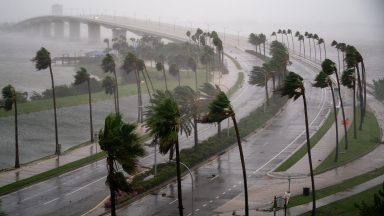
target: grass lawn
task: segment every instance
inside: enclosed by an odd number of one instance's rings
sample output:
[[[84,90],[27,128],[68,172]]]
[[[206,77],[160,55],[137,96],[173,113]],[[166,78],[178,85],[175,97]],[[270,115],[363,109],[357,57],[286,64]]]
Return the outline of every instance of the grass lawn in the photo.
[[[383,188],[381,184],[372,188],[352,196],[324,206],[316,209],[316,215],[321,216],[357,216],[359,215],[359,211],[354,205],[355,203],[360,205],[363,200],[369,205],[373,203],[373,194],[378,192],[379,190]],[[309,216],[312,214],[309,212],[306,213],[302,215]]]
[[[381,167],[381,168],[368,172],[352,178],[345,180],[342,182],[338,184],[334,185],[318,190],[316,190],[316,199],[320,199],[338,192],[346,190],[357,185],[365,182],[384,174],[384,167]],[[298,195],[300,196],[295,196],[290,198],[288,206],[289,208],[292,207],[306,203],[308,203],[312,201],[312,197],[310,196],[306,196]]]
[[[352,160],[356,159],[368,153],[377,147],[378,143],[379,145],[380,128],[376,119],[373,113],[367,111],[362,131],[358,131],[357,135],[357,139],[353,139],[353,124],[348,131],[348,135],[349,147],[347,151],[344,150],[344,145],[340,145],[339,151],[344,153],[339,153],[339,160],[336,164],[334,161],[335,150],[315,169],[315,173],[319,173],[347,163]],[[360,116],[358,111],[356,121],[359,122]],[[340,143],[344,143],[344,137]]]
[[[307,147],[306,145],[302,145],[298,150],[285,161],[275,169],[275,172],[279,172],[286,171],[303,157],[307,154]],[[331,127],[334,122],[334,112],[330,112],[327,118],[323,124],[319,129],[310,139],[311,148],[313,148]]]

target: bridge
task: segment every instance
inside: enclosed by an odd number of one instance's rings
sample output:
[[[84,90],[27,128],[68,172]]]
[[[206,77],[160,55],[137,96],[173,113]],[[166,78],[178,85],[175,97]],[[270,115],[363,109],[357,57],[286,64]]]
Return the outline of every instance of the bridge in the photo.
[[[97,42],[101,40],[101,27],[112,30],[112,38],[116,38],[120,36],[126,36],[128,31],[138,35],[146,35],[150,34],[155,35],[174,41],[186,41],[185,32],[189,29],[178,26],[178,32],[176,32],[175,25],[161,23],[162,28],[160,32],[160,23],[158,23],[158,28],[148,28],[148,24],[147,21],[142,21],[123,17],[105,16],[58,16],[50,15],[48,16],[42,16],[30,18],[17,23],[11,28],[13,31],[25,33],[28,35],[58,38],[59,39],[67,37],[71,40],[79,40],[81,32],[81,24],[85,24],[88,29],[88,39],[92,42]],[[173,28],[172,34],[167,33],[167,31],[164,31],[164,27],[168,27],[171,32]],[[69,28],[64,27],[68,24]]]

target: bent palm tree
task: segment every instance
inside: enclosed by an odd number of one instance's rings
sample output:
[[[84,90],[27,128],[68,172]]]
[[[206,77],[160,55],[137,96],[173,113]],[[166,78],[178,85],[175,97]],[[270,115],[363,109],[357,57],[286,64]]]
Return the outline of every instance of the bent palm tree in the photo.
[[[106,76],[102,82],[102,87],[104,87],[105,93],[111,95],[112,93],[114,97],[114,101],[115,113],[118,114],[117,111],[116,96],[116,92],[115,88],[116,88],[114,79],[109,76]]]
[[[268,71],[268,67],[267,63],[264,63],[262,67],[256,66],[254,66],[249,77],[249,84],[254,85],[265,87],[265,93],[266,101],[266,105],[269,105],[268,83],[268,81],[271,77],[271,74],[269,70]]]
[[[355,71],[353,68],[349,68],[343,72],[341,80],[342,80],[342,85],[345,86],[350,89],[353,89],[353,110],[354,122],[353,120],[354,126],[354,136],[355,140],[357,137],[357,133],[356,118],[356,84]]]
[[[247,178],[245,165],[242,147],[239,131],[237,123],[235,116],[235,113],[228,98],[224,92],[220,91],[212,102],[209,103],[209,111],[206,115],[202,117],[201,122],[204,123],[217,123],[222,121],[227,118],[231,118],[233,122],[235,130],[240,156],[241,161],[243,178],[244,188],[245,213],[246,216],[250,215],[249,214],[248,197]]]
[[[339,50],[340,52],[339,46],[337,42],[338,41],[333,40],[331,44],[332,48],[334,45],[337,50],[338,56],[338,71],[342,71],[340,69],[340,55]]]
[[[305,95],[305,89],[303,79],[301,76],[293,72],[289,72],[289,73],[286,78],[285,83],[282,89],[282,96],[286,95],[290,98],[297,99],[301,96],[303,97],[304,108],[305,120],[306,133],[307,145],[307,151],[309,163],[311,180],[312,190],[312,215],[315,215],[316,209],[316,202],[315,189],[314,176],[312,163],[311,150],[310,142],[309,137],[308,115],[307,112],[307,103]]]
[[[189,116],[184,115],[180,112],[179,107],[172,95],[167,91],[157,91],[154,95],[153,103],[146,108],[146,114],[145,124],[148,128],[149,133],[150,135],[158,138],[159,142],[159,149],[160,153],[165,154],[175,147],[176,154],[176,165],[177,181],[178,201],[179,215],[183,215],[182,193],[181,186],[180,154],[179,153],[179,143],[178,134],[183,132],[187,135],[189,135],[191,131],[191,124]]]
[[[172,76],[176,76],[178,80],[178,86],[180,86],[180,72],[177,64],[171,64],[169,68],[169,72]]]
[[[60,150],[58,140],[58,130],[57,121],[56,102],[55,87],[54,83],[53,74],[52,70],[51,63],[50,53],[43,47],[38,51],[37,50],[36,56],[31,60],[36,63],[35,64],[35,68],[38,70],[43,70],[49,68],[51,78],[52,92],[53,96],[54,116],[55,137],[55,153],[56,155],[60,155]]]
[[[165,71],[163,62],[158,62],[157,61],[156,66],[157,71],[162,71],[163,73],[163,75],[165,83],[165,87],[168,92],[168,90],[167,81]]]
[[[329,75],[322,71],[321,70],[315,79],[315,80],[314,86],[316,87],[323,88],[330,87],[332,95],[333,102],[334,116],[335,123],[336,137],[336,148],[335,146],[336,151],[335,156],[335,160],[333,161],[337,162],[338,160],[339,151],[339,147],[338,143],[339,141],[338,124],[337,111],[336,107],[336,103],[333,86],[332,80],[330,79]]]
[[[114,77],[115,87],[115,89],[114,87],[116,93],[114,93],[115,100],[116,106],[116,113],[119,114],[119,98],[118,85],[116,71],[116,67],[115,62],[113,58],[113,56],[108,53],[104,58],[103,58],[101,67],[105,73],[112,73]]]
[[[76,72],[74,85],[79,85],[85,82],[87,82],[89,100],[89,104],[90,122],[90,132],[91,142],[94,142],[93,133],[93,127],[92,108],[92,100],[91,96],[90,79],[90,75],[85,68],[81,67],[79,71]]]
[[[99,133],[99,144],[101,149],[107,152],[107,163],[108,173],[107,182],[110,188],[111,214],[114,216],[116,215],[115,200],[115,193],[121,190],[127,192],[132,192],[132,189],[125,179],[124,175],[120,172],[116,172],[117,169],[114,165],[116,161],[121,164],[124,171],[131,175],[132,175],[137,171],[138,163],[138,157],[144,156],[145,151],[143,146],[139,140],[139,136],[135,133],[136,125],[123,122],[121,115],[117,114],[111,114],[106,117],[104,129],[101,129]]]
[[[7,111],[13,110],[12,109],[14,105],[14,114],[15,134],[15,168],[19,168],[20,166],[19,157],[18,128],[18,117],[16,92],[13,86],[9,85],[8,85],[2,89],[2,95],[4,103],[4,106],[0,106],[0,108],[2,107]]]
[[[326,74],[330,75],[335,74],[338,88],[339,89],[338,91],[341,109],[342,110],[342,114],[344,126],[345,140],[345,148],[347,151],[348,147],[348,143],[347,128],[345,114],[344,108],[343,99],[341,95],[341,91],[340,84],[339,76],[336,68],[336,64],[332,61],[328,59],[325,59],[322,63],[321,65],[322,69]]]

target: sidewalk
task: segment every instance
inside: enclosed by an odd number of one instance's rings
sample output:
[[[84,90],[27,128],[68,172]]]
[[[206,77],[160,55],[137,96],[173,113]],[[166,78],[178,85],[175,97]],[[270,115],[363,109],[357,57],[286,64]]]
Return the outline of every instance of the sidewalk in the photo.
[[[20,168],[7,171],[0,172],[0,187],[4,186],[13,182],[28,178],[33,176],[47,171],[69,163],[86,157],[94,154],[101,151],[97,143],[93,143],[82,147],[80,147],[65,153],[65,154],[61,155],[58,161],[57,156],[53,155],[46,158],[35,161],[21,166]]]
[[[287,178],[289,175],[296,176],[291,178],[291,196],[302,194],[303,187],[311,187],[310,178],[307,173],[309,169],[306,161],[301,160],[289,170],[297,173],[284,172],[278,177],[264,176],[259,179],[257,185],[250,186],[248,190],[249,197],[250,215],[273,215],[273,213],[261,211],[261,209],[265,209],[271,207],[274,196],[282,196],[288,189],[288,182]],[[379,145],[375,150],[362,157],[347,164],[315,176],[316,190],[340,183],[345,180],[384,166],[384,145]],[[331,203],[354,194],[368,189],[376,185],[381,184],[384,180],[384,175],[364,183],[356,186],[352,188],[318,200],[319,203],[317,207]],[[244,206],[243,201],[243,194],[240,194],[214,211],[222,215],[232,215],[234,210],[238,215],[242,215]],[[375,114],[382,128],[384,125],[384,113],[383,104],[379,102],[371,96],[368,100],[369,107]],[[328,145],[334,149],[334,138],[327,138],[326,134],[313,149],[313,155],[318,154],[322,155],[329,151],[325,146]],[[291,208],[291,215],[297,215],[311,210],[311,204],[306,204]],[[331,128],[327,133],[331,133],[335,130]],[[330,139],[328,143],[321,140]],[[352,111],[346,111],[347,114]],[[343,146],[341,143],[340,150]],[[341,136],[344,133],[340,132]]]

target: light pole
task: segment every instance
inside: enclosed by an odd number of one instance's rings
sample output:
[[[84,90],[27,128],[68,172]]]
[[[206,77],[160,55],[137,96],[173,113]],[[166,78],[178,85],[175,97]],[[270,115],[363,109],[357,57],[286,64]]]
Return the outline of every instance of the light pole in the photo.
[[[191,204],[192,210],[192,215],[194,215],[194,211],[195,213],[194,208],[194,185],[193,176],[191,171],[186,164],[185,164],[180,161],[180,164],[184,166],[188,171],[190,175],[191,179],[192,191],[192,200]],[[175,160],[171,160],[171,161],[176,163],[176,161]]]

